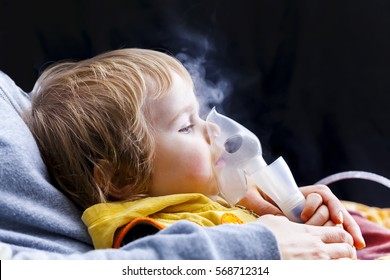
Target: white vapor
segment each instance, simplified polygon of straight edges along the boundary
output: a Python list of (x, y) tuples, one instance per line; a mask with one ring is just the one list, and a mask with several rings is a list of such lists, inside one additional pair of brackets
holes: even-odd
[(191, 55), (184, 51), (177, 54), (176, 57), (183, 64), (190, 74), (193, 80), (195, 89), (195, 93), (198, 99), (200, 106), (200, 116), (205, 117), (212, 107), (221, 105), (225, 98), (231, 93), (232, 89), (231, 83), (228, 79), (223, 77), (223, 71), (219, 69), (218, 65), (215, 64), (211, 58), (208, 58), (214, 50), (212, 46), (208, 40), (199, 36), (197, 36), (190, 39), (187, 36), (186, 41), (190, 41), (197, 46), (194, 48), (186, 48), (187, 51), (191, 49), (191, 53), (198, 52), (200, 53)]

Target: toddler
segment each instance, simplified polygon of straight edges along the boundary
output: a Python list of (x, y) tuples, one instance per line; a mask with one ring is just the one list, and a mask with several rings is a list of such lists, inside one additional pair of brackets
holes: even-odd
[[(82, 218), (89, 230), (96, 248), (119, 247), (138, 238), (155, 233), (178, 220), (185, 219), (203, 226), (211, 226), (226, 223), (244, 223), (256, 221), (258, 217), (252, 210), (260, 214), (282, 214), (277, 208), (268, 202), (255, 186), (250, 185), (247, 197), (239, 203), (251, 210), (236, 206), (231, 206), (219, 197), (217, 155), (212, 151), (205, 121), (199, 117), (199, 105), (194, 92), (194, 86), (190, 75), (181, 63), (171, 56), (158, 51), (128, 48), (107, 52), (83, 61), (58, 63), (46, 70), (39, 78), (32, 92), (32, 107), (25, 119), (37, 142), (44, 160), (56, 186), (85, 211)], [(356, 224), (338, 200), (324, 186), (311, 186), (301, 190), (308, 199), (303, 214), (307, 216), (304, 220), (316, 225), (344, 223), (345, 228), (354, 238), (356, 247), (362, 247), (363, 240)]]

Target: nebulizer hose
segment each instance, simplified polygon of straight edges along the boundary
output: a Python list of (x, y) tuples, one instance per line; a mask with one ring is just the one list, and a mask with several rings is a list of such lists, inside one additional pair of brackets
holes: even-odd
[(344, 172), (340, 172), (326, 177), (317, 182), (316, 184), (321, 184), (328, 185), (335, 182), (347, 179), (364, 179), (376, 182), (390, 188), (390, 180), (387, 178), (380, 175), (378, 175), (374, 173), (363, 171), (346, 171)]

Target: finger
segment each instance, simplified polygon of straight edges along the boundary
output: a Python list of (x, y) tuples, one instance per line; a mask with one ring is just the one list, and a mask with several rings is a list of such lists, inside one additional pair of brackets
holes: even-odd
[[(336, 201), (330, 200), (332, 201), (328, 201), (328, 207), (330, 210), (330, 214), (331, 218), (333, 221), (337, 220), (341, 220), (341, 223), (346, 231), (351, 234), (354, 240), (355, 247), (358, 249), (362, 249), (366, 246), (365, 241), (362, 234), (359, 226), (356, 222), (352, 216), (348, 211), (341, 203), (340, 201)], [(339, 208), (337, 215), (335, 210), (338, 206), (338, 210)], [(336, 216), (340, 217), (337, 219), (335, 219), (335, 215)], [(338, 223), (337, 221), (335, 222)]]
[(251, 210), (259, 216), (267, 214), (278, 215), (283, 215), (283, 214), (280, 209), (275, 206), (272, 204), (264, 200), (257, 199), (254, 197), (245, 197), (245, 198), (238, 202), (237, 204), (238, 206), (242, 206), (250, 210)]
[(251, 210), (260, 216), (265, 214), (282, 215), (283, 215), (280, 209), (274, 205), (267, 201), (266, 201), (256, 187), (256, 188), (252, 188), (248, 189), (248, 192), (246, 196), (241, 200), (237, 203), (237, 205), (242, 206), (246, 208)]
[(331, 191), (326, 185), (315, 185), (311, 186), (301, 187), (301, 190), (303, 194), (307, 197), (311, 194), (316, 193), (320, 195), (323, 200), (324, 204), (328, 205), (329, 210), (333, 221), (336, 223), (341, 223), (344, 221), (340, 220), (340, 216), (339, 212), (342, 207), (341, 203), (338, 199)]
[(346, 243), (334, 243), (330, 244), (326, 244), (326, 249), (325, 249), (327, 253), (331, 259), (357, 259), (357, 255), (356, 248)]
[(321, 205), (314, 214), (310, 218), (305, 224), (312, 225), (322, 226), (323, 225), (329, 221), (329, 216), (330, 218), (328, 207), (325, 205)]
[(362, 234), (361, 230), (359, 226), (353, 218), (348, 212), (347, 210), (344, 211), (348, 213), (344, 215), (344, 221), (343, 226), (345, 230), (351, 234), (354, 240), (354, 245), (357, 249), (361, 249), (366, 247), (365, 241)]
[(253, 179), (249, 176), (247, 177), (248, 187), (248, 192), (247, 192), (250, 196), (254, 195), (255, 196), (259, 196), (266, 201), (276, 206), (277, 208), (277, 204), (264, 192), (254, 183)]
[(351, 215), (337, 198), (326, 185), (315, 185), (313, 186), (302, 187), (301, 190), (304, 195), (315, 192), (319, 193), (323, 199), (323, 203), (327, 205), (329, 210), (332, 221), (338, 224), (343, 224), (345, 230), (349, 232), (353, 237), (356, 248), (360, 249), (366, 247), (365, 242), (360, 229), (358, 225)]
[(314, 214), (318, 208), (322, 205), (323, 201), (323, 200), (320, 194), (316, 193), (311, 193), (307, 195), (305, 205), (303, 210), (301, 214), (301, 219), (305, 222), (307, 222)]
[(335, 226), (341, 228), (343, 228), (343, 225), (341, 224), (335, 224), (333, 221), (329, 220), (322, 226), (327, 226), (331, 227)]
[(344, 220), (344, 215), (343, 211), (344, 207), (341, 203), (335, 196), (333, 197), (332, 198), (333, 194), (328, 196), (324, 195), (323, 198), (324, 200), (324, 204), (328, 205), (329, 210), (331, 219), (337, 224), (343, 224)]
[(330, 217), (334, 223), (338, 224), (342, 224), (344, 221), (343, 209), (345, 209), (341, 202), (340, 201), (332, 192), (327, 185), (317, 185), (316, 186), (312, 186), (316, 188), (314, 191), (319, 194), (320, 194), (323, 200), (323, 203), (327, 205), (330, 213)]
[(319, 228), (321, 236), (321, 240), (325, 243), (329, 244), (334, 243), (344, 243), (348, 244), (352, 247), (354, 245), (354, 241), (352, 237), (348, 232), (341, 228), (337, 227), (321, 227)]

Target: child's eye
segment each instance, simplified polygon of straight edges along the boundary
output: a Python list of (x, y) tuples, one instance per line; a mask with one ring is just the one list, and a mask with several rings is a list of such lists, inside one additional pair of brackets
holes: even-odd
[(187, 134), (191, 132), (192, 132), (194, 125), (195, 124), (190, 124), (192, 125), (189, 125), (179, 130), (180, 133), (184, 133)]

